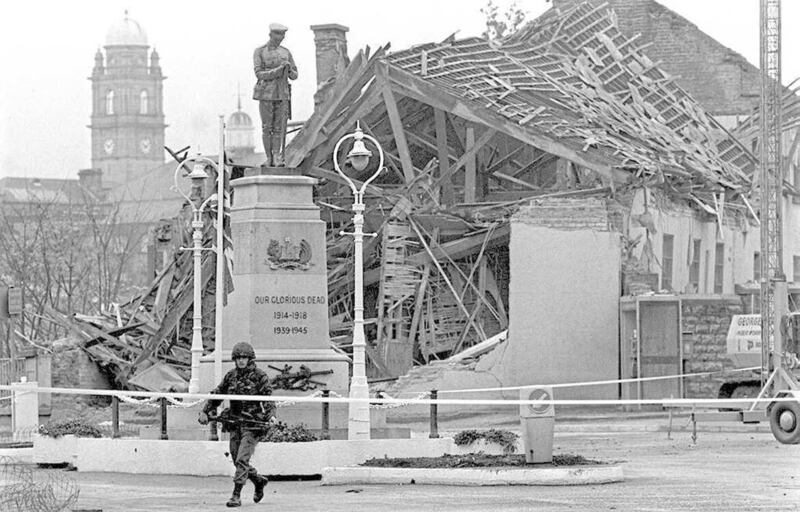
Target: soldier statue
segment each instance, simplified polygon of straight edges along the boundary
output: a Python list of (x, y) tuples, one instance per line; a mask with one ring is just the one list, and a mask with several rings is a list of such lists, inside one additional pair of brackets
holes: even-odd
[[(226, 410), (217, 418), (216, 411), (222, 400), (208, 400), (198, 418), (199, 423), (206, 424), (212, 419), (222, 421), (224, 431), (230, 433), (230, 454), (235, 466), (234, 487), (230, 500), (225, 504), (229, 507), (241, 507), (241, 491), (248, 479), (255, 485), (253, 501), (257, 503), (261, 501), (268, 479), (250, 465), (250, 460), (260, 439), (268, 428), (275, 409), (273, 401), (230, 401), (230, 408)], [(249, 343), (241, 342), (234, 345), (231, 356), (236, 367), (227, 372), (220, 383), (211, 393), (216, 394), (259, 395), (270, 395), (272, 391), (269, 378), (265, 372), (256, 366), (254, 349)]]
[(265, 166), (284, 166), (284, 151), (287, 122), (291, 115), (291, 88), (288, 81), (297, 79), (298, 71), (290, 51), (281, 45), (288, 27), (274, 23), (269, 25), (269, 40), (266, 44), (255, 49), (254, 56), (254, 71), (257, 78), (253, 98), (259, 101), (259, 111), (262, 124), (262, 139), (266, 156)]

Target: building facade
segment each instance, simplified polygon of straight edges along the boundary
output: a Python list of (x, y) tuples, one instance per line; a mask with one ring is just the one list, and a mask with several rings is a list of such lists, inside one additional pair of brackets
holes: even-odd
[(147, 35), (139, 23), (128, 17), (126, 10), (125, 18), (109, 27), (103, 52), (99, 48), (95, 55), (95, 64), (90, 79), (92, 83), (91, 148), (92, 167), (102, 169), (105, 186), (115, 186), (127, 183), (151, 169), (164, 163), (163, 153), (165, 130), (163, 106), (163, 77), (158, 53), (148, 45)]

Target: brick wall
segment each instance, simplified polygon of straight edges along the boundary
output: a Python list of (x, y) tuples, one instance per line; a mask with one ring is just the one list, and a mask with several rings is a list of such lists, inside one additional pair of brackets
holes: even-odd
[[(608, 4), (616, 12), (620, 30), (629, 37), (641, 33), (636, 45), (653, 43), (643, 51), (654, 62), (661, 62), (659, 67), (675, 77), (676, 81), (711, 114), (720, 115), (747, 114), (759, 103), (760, 79), (758, 69), (742, 56), (711, 37), (685, 18), (653, 0), (608, 0)], [(554, 6), (563, 10), (577, 0), (553, 0)]]
[[(726, 338), (732, 315), (743, 313), (741, 300), (737, 297), (700, 297), (695, 299), (682, 296), (682, 324), (685, 367), (683, 372), (690, 373), (717, 371), (731, 368), (732, 364), (726, 357)], [(717, 397), (721, 383), (710, 376), (685, 378), (685, 398)]]
[(605, 200), (592, 198), (582, 198), (578, 199), (552, 199), (532, 200), (529, 205), (520, 208), (513, 219), (529, 224), (561, 230), (590, 230), (604, 232), (612, 230), (609, 220), (610, 214)]

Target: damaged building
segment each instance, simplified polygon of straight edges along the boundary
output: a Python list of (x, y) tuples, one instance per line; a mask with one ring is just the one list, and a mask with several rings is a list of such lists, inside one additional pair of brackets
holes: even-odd
[[(324, 178), (335, 142), (359, 121), (364, 130), (379, 140), (388, 154), (388, 176), (379, 180), (367, 217), (380, 234), (366, 283), (375, 283), (374, 342), (369, 353), (377, 376), (401, 376), (414, 364), (445, 358), (508, 329), (508, 340), (478, 364), (481, 371), (455, 380), (487, 378), (487, 386), (571, 382), (665, 375), (725, 369), (724, 338), (730, 314), (743, 312), (744, 302), (734, 293), (755, 283), (759, 240), (752, 179), (757, 157), (646, 54), (650, 45), (624, 33), (615, 11), (602, 2), (572, 2), (551, 10), (510, 37), (496, 43), (477, 38), (425, 44), (397, 52), (359, 53), (288, 150), (290, 164)], [(704, 382), (675, 379), (631, 391), (612, 385), (573, 391), (583, 397), (707, 395), (714, 391)], [(329, 207), (331, 219), (347, 218), (347, 197), (333, 176), (319, 190), (319, 201)], [(340, 287), (347, 298), (348, 264), (331, 272), (332, 300)], [(736, 115), (747, 106), (740, 103), (718, 114)], [(789, 238), (784, 246), (787, 258), (799, 250)], [(796, 214), (792, 202), (787, 201), (787, 226)]]
[[(389, 392), (598, 381), (728, 370), (724, 339), (732, 314), (758, 312), (759, 238), (755, 107), (758, 101), (758, 69), (655, 1), (614, 0), (608, 3), (563, 1), (509, 37), (498, 41), (450, 38), (394, 52), (387, 46), (347, 56), (344, 26), (316, 26), (320, 77), (315, 111), (287, 146), (287, 166), (319, 179), (314, 196), (327, 224), (328, 278), (331, 342), (348, 352), (352, 342), (353, 270), (351, 240), (338, 234), (351, 223), (349, 188), (333, 170), (332, 153), (338, 140), (357, 126), (379, 141), (386, 154), (386, 169), (367, 190), (366, 229), (379, 235), (364, 242), (368, 372), (373, 381), (392, 381)], [(120, 387), (148, 367), (161, 364), (188, 381), (190, 326), (190, 255), (171, 249), (151, 288), (121, 307), (118, 317), (59, 318), (78, 335), (92, 358), (108, 368)], [(700, 376), (623, 386), (616, 384), (559, 389), (559, 398), (644, 398), (717, 396), (721, 378)], [(796, 95), (787, 91), (785, 226), (797, 225), (796, 183)], [(204, 344), (213, 350), (213, 254), (204, 254)], [(790, 291), (800, 293), (800, 242), (790, 229), (785, 229), (784, 260), (796, 262)], [(258, 173), (256, 154), (230, 156), (235, 175)], [(205, 238), (214, 239), (210, 217)]]

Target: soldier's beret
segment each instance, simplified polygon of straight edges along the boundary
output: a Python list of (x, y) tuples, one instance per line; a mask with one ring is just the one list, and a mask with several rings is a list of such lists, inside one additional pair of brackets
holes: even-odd
[(286, 26), (278, 23), (273, 23), (269, 25), (269, 28), (270, 32), (279, 32), (283, 33), (287, 31), (289, 29)]

